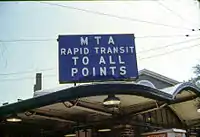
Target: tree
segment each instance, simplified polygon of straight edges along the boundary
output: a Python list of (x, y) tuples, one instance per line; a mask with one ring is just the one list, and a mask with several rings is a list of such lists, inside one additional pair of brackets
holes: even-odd
[(189, 81), (193, 83), (199, 87), (200, 89), (200, 64), (197, 64), (197, 65), (193, 67), (194, 71), (195, 77), (190, 80)]
[(197, 65), (192, 68), (194, 68), (194, 72), (198, 78), (200, 75), (200, 64), (197, 64)]

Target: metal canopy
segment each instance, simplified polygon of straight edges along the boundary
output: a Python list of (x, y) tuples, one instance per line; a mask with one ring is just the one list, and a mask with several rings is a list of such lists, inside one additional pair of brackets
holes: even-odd
[(113, 94), (132, 95), (141, 96), (143, 97), (161, 101), (167, 101), (167, 102), (172, 100), (172, 96), (171, 95), (152, 88), (146, 86), (129, 83), (111, 83), (105, 84), (107, 83), (104, 83), (100, 84), (91, 84), (78, 86), (65, 89), (52, 93), (37, 97), (36, 97), (19, 102), (0, 107), (0, 116), (5, 116), (9, 114), (14, 113), (24, 112), (28, 110), (38, 108), (43, 106), (50, 105), (56, 103), (63, 102), (76, 99), (78, 98), (85, 97), (95, 96)]
[(198, 106), (199, 108), (200, 101), (199, 96), (200, 98), (200, 90), (198, 87), (191, 83), (185, 82), (187, 83), (181, 83), (173, 87), (168, 88), (161, 90), (172, 95), (173, 97), (173, 101), (170, 102), (169, 107), (174, 111), (181, 121), (189, 127), (193, 127), (195, 125), (199, 125), (200, 121), (200, 113), (197, 112)]
[[(98, 126), (105, 125), (109, 126), (113, 121), (117, 122), (131, 121), (133, 121), (132, 124), (141, 125), (141, 123), (137, 123), (136, 121), (142, 118), (147, 120), (149, 119), (148, 115), (151, 114), (151, 118), (153, 122), (157, 119), (155, 116), (155, 112), (162, 111), (166, 112), (172, 119), (176, 119), (173, 123), (181, 124), (189, 126), (198, 125), (199, 121), (199, 115), (196, 110), (196, 105), (199, 101), (198, 98), (200, 91), (196, 86), (189, 83), (184, 83), (176, 85), (172, 87), (160, 90), (137, 84), (124, 82), (122, 83), (117, 82), (115, 83), (101, 83), (82, 85), (69, 88), (65, 87), (49, 90), (50, 93), (15, 103), (6, 105), (0, 107), (0, 118), (3, 120), (11, 114), (16, 114), (23, 119), (22, 124), (25, 125), (34, 125), (39, 128), (41, 126), (43, 129), (47, 128), (49, 132), (60, 129), (70, 129), (76, 127), (78, 123), (80, 127), (92, 124)], [(121, 101), (120, 107), (117, 109), (105, 107), (102, 103), (103, 101), (109, 94), (115, 94)], [(5, 124), (8, 126), (11, 124), (7, 123)], [(160, 115), (161, 112), (157, 113)]]

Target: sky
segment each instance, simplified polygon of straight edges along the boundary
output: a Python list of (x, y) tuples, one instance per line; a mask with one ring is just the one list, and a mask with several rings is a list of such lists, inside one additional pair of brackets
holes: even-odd
[(112, 1), (58, 2), (0, 2), (0, 63), (0, 104), (7, 102), (15, 102), (19, 99), (25, 99), (33, 97), (33, 86), (35, 83), (35, 72), (43, 72), (43, 89), (49, 89), (59, 86), (58, 77), (58, 43), (57, 41), (58, 35), (83, 34), (112, 34), (131, 33), (135, 34), (135, 38), (138, 69), (140, 70), (145, 68), (179, 81), (187, 80), (194, 76), (192, 67), (200, 62), (200, 45), (200, 30), (200, 5), (194, 0), (162, 0), (158, 1), (138, 0), (133, 1)]

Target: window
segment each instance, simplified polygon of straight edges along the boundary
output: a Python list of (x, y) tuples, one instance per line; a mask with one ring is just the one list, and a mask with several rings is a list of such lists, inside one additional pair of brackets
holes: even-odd
[(138, 83), (138, 84), (146, 86), (153, 88), (157, 88), (153, 85), (154, 84), (149, 81), (147, 80), (142, 80), (136, 83)]

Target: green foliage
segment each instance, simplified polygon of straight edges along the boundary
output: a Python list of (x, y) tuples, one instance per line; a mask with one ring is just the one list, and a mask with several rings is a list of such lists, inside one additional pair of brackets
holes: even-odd
[(193, 66), (194, 69), (194, 73), (197, 75), (195, 76), (200, 76), (200, 64), (197, 64), (194, 68)]
[(196, 84), (199, 88), (200, 86), (200, 64), (197, 64), (197, 65), (193, 67), (194, 71), (195, 76), (196, 74), (195, 78), (192, 78), (188, 81), (193, 83)]

